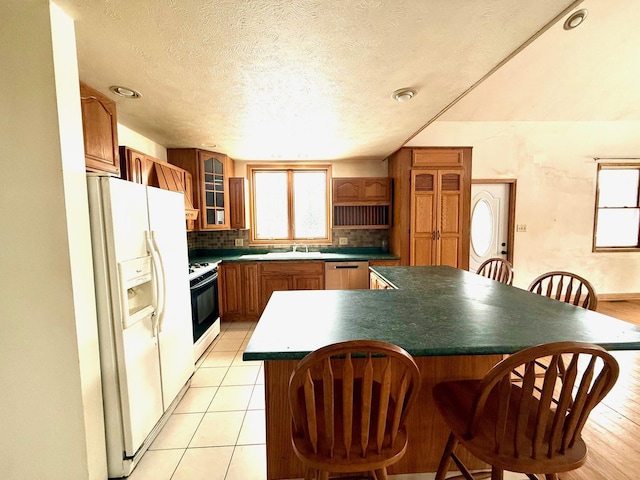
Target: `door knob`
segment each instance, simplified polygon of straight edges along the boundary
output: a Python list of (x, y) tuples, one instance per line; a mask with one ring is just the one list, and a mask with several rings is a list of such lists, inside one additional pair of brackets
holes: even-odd
[(502, 250), (500, 253), (504, 255), (506, 255), (508, 252), (506, 250)]

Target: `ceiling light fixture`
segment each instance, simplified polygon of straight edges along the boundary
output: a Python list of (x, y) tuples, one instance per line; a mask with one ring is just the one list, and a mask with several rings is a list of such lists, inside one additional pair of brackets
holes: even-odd
[(410, 100), (416, 95), (416, 91), (412, 89), (408, 88), (405, 88), (394, 91), (391, 97), (397, 101), (400, 102), (406, 102)]
[(141, 94), (137, 91), (127, 87), (121, 86), (109, 86), (109, 90), (115, 94), (125, 98), (132, 99), (137, 99), (141, 97)]
[(566, 30), (570, 30), (575, 28), (582, 24), (588, 15), (588, 11), (586, 9), (582, 9), (575, 12), (568, 17), (564, 23), (563, 28)]

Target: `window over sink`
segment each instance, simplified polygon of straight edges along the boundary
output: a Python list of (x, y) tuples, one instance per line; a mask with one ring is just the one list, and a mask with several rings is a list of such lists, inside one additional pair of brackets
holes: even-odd
[(251, 186), (251, 243), (266, 244), (288, 244), (295, 243), (320, 244), (331, 243), (330, 214), (330, 194), (331, 166), (310, 164), (292, 166), (279, 164), (280, 165), (249, 165), (248, 169)]

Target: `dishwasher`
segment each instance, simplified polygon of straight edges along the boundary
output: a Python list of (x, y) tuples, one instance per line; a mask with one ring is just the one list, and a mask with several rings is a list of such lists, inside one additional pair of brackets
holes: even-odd
[(325, 290), (369, 289), (369, 280), (368, 261), (325, 261)]

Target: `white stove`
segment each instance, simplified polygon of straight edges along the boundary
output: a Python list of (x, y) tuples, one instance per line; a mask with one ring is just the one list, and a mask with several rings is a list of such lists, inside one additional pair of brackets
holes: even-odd
[(218, 296), (218, 260), (213, 262), (194, 262), (189, 264), (189, 272), (188, 276), (190, 285), (194, 350), (194, 358), (196, 362), (219, 333), (220, 327)]
[(203, 262), (201, 263), (195, 262), (189, 264), (189, 272), (188, 277), (190, 282), (207, 273), (213, 271), (217, 271), (218, 265), (221, 262)]

